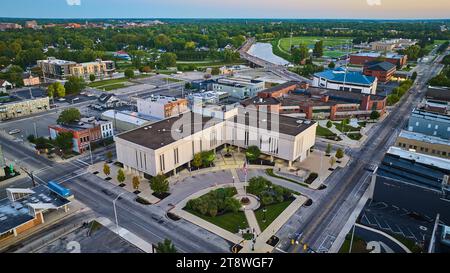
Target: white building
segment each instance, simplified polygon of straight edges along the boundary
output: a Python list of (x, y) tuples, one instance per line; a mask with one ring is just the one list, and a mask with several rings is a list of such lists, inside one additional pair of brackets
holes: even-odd
[(225, 92), (205, 91), (207, 92), (192, 93), (187, 96), (187, 98), (192, 105), (195, 101), (202, 101), (203, 104), (218, 104), (223, 101), (226, 101), (229, 97), (229, 93)]
[(359, 72), (349, 71), (339, 68), (334, 70), (328, 70), (321, 72), (315, 73), (314, 76), (312, 86), (317, 87), (330, 89), (335, 90), (356, 92), (366, 94), (376, 94), (377, 84), (377, 77), (367, 76)]
[(313, 122), (265, 112), (259, 112), (240, 107), (227, 110), (217, 110), (223, 112), (221, 115), (207, 116), (191, 112), (164, 120), (115, 136), (116, 149), (118, 161), (124, 164), (125, 170), (140, 175), (146, 175), (154, 176), (158, 174), (176, 173), (179, 167), (188, 167), (195, 154), (204, 151), (213, 150), (224, 145), (231, 145), (244, 149), (254, 145), (258, 146), (263, 154), (270, 156), (272, 160), (276, 158), (288, 161), (290, 166), (295, 161), (304, 161), (310, 153), (310, 149), (314, 144), (317, 124)]
[(242, 99), (255, 96), (261, 91), (265, 89), (264, 82), (256, 80), (243, 78), (225, 78), (221, 79), (218, 79), (217, 82), (212, 84), (212, 90), (218, 92), (227, 92), (230, 96), (238, 99)]
[(188, 111), (188, 103), (187, 99), (170, 97), (160, 96), (152, 96), (148, 98), (137, 98), (137, 105), (138, 113), (149, 116), (158, 118), (163, 119), (175, 116)]

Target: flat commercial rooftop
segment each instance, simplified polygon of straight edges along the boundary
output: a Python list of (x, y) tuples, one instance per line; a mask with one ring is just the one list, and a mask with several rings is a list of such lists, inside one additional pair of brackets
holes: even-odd
[(31, 189), (33, 192), (25, 197), (13, 202), (7, 198), (0, 200), (0, 234), (7, 232), (35, 218), (29, 214), (29, 206), (38, 205), (55, 208), (59, 208), (70, 203), (69, 200), (57, 194), (44, 185), (40, 185)]
[[(163, 120), (147, 126), (141, 127), (118, 135), (115, 137), (146, 147), (155, 150), (170, 144), (176, 141), (173, 137), (173, 133), (181, 134), (186, 137), (224, 121), (220, 119), (210, 117), (191, 112), (189, 112), (182, 115)], [(314, 122), (307, 120), (299, 120), (299, 119), (282, 115), (268, 114), (264, 119), (267, 130), (272, 130), (271, 124), (277, 124), (279, 132), (288, 135), (295, 136), (314, 125)], [(246, 115), (246, 119), (235, 116), (227, 120), (248, 126), (256, 123), (259, 129), (263, 118), (258, 116)], [(179, 128), (175, 128), (174, 124), (182, 118), (191, 123), (190, 126), (190, 132), (184, 131), (189, 128), (184, 124)]]
[(415, 140), (428, 143), (433, 144), (450, 145), (450, 142), (441, 138), (437, 137), (435, 137), (419, 133), (410, 131), (402, 130), (400, 134), (399, 133), (399, 138), (403, 138), (413, 140)]

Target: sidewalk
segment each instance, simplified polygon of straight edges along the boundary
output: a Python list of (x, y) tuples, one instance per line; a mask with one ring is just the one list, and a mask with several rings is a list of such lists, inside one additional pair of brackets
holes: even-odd
[[(140, 184), (139, 189), (140, 193), (136, 195), (145, 199), (153, 204), (158, 203), (160, 199), (151, 194), (154, 192), (150, 189), (150, 185), (147, 179), (140, 177)], [(103, 167), (106, 162), (99, 162), (88, 167), (86, 171), (93, 173), (98, 170), (98, 174), (95, 175), (104, 180), (107, 176), (103, 172)], [(117, 174), (120, 167), (113, 164), (108, 164), (110, 168), (110, 173), (109, 177), (112, 179), (104, 181), (109, 182), (115, 185), (119, 185), (120, 184), (117, 178)], [(126, 185), (122, 188), (128, 191), (133, 193), (135, 190), (133, 186), (132, 180), (134, 175), (131, 174), (124, 170), (125, 175), (126, 179), (123, 183)]]
[(120, 227), (117, 229), (115, 224), (112, 222), (107, 218), (103, 217), (100, 217), (96, 219), (96, 220), (105, 227), (112, 231), (125, 240), (147, 253), (154, 253), (153, 250), (153, 245), (147, 242), (133, 233), (124, 228)]

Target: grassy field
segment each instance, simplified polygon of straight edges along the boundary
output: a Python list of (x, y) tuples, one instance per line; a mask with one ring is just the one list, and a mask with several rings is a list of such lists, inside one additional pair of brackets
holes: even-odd
[(93, 88), (106, 86), (114, 84), (123, 83), (127, 82), (129, 80), (125, 78), (117, 78), (119, 79), (114, 79), (99, 81), (95, 81), (91, 83), (88, 84), (89, 87), (93, 87)]
[(259, 228), (260, 226), (261, 231), (264, 231), (281, 213), (294, 201), (292, 200), (288, 200), (280, 203), (265, 206), (266, 210), (266, 220), (264, 223), (264, 213), (262, 208), (259, 209), (255, 211), (255, 215), (258, 222)]
[[(367, 244), (363, 239), (358, 237), (359, 236), (354, 236), (353, 241), (352, 249), (351, 253), (369, 253), (369, 250), (366, 249)], [(339, 251), (339, 253), (349, 253), (350, 244), (351, 240), (351, 234), (348, 234), (346, 237), (344, 242)]]
[(340, 123), (334, 123), (335, 126), (337, 130), (339, 130), (341, 132), (358, 132), (361, 130), (358, 128), (356, 128), (349, 125), (343, 125)]
[[(277, 175), (273, 172), (273, 169), (266, 169), (266, 174), (273, 177), (284, 180), (300, 185), (305, 187), (309, 187), (309, 185), (298, 181), (281, 176)], [(297, 192), (293, 192), (294, 194), (299, 195), (301, 194)]]
[(329, 129), (318, 125), (317, 128), (316, 133), (319, 137), (320, 136), (326, 137), (331, 136), (329, 137), (334, 136), (336, 135), (330, 130)]
[(236, 213), (226, 213), (222, 215), (218, 215), (214, 217), (206, 216), (192, 210), (184, 209), (188, 212), (209, 222), (220, 227), (233, 233), (238, 233), (238, 228), (243, 229), (248, 228), (248, 223), (246, 218), (244, 212), (240, 211)]
[(105, 86), (104, 86), (100, 89), (104, 89), (105, 91), (109, 91), (118, 89), (126, 87), (125, 86), (125, 84), (121, 83), (116, 83), (118, 84), (113, 84)]
[[(316, 42), (323, 39), (324, 45), (324, 55), (332, 58), (336, 58), (346, 54), (348, 52), (341, 50), (336, 49), (334, 50), (327, 50), (327, 47), (339, 47), (349, 43), (350, 37), (292, 37), (292, 44), (293, 46), (301, 44), (305, 44), (308, 48), (313, 49)], [(282, 38), (279, 42), (279, 48), (283, 51), (287, 53), (289, 52), (290, 38)]]

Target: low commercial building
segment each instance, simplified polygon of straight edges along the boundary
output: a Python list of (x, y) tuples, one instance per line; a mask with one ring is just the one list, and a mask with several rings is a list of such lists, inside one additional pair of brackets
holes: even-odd
[(219, 79), (214, 83), (212, 85), (212, 91), (221, 92), (227, 92), (232, 98), (242, 99), (255, 96), (256, 94), (264, 89), (264, 82), (256, 80), (241, 78), (222, 78), (224, 79)]
[(107, 120), (113, 123), (113, 127), (119, 132), (123, 132), (128, 131), (144, 126), (149, 125), (155, 122), (159, 121), (159, 119), (152, 117), (142, 115), (137, 112), (125, 111), (107, 110), (101, 114), (101, 119)]
[(382, 52), (404, 49), (408, 47), (416, 44), (417, 42), (416, 40), (406, 39), (388, 39), (390, 40), (386, 40), (376, 41), (371, 43), (371, 49), (375, 51), (384, 51)]
[(2, 31), (12, 29), (22, 29), (22, 26), (16, 23), (0, 23), (0, 31)]
[(38, 60), (37, 64), (42, 70), (44, 77), (54, 78), (63, 80), (71, 76), (82, 77), (86, 79), (92, 74), (99, 78), (110, 76), (115, 72), (115, 65), (113, 61), (105, 61), (98, 59), (94, 62), (78, 63), (70, 61), (62, 60), (57, 59), (53, 57), (50, 57), (46, 60)]
[(376, 52), (360, 52), (362, 53), (358, 53), (350, 54), (350, 63), (354, 65), (363, 65), (368, 62), (377, 61), (381, 59), (384, 61), (389, 62), (395, 65), (400, 68), (406, 65), (407, 63), (407, 55), (402, 55), (395, 53), (387, 53), (383, 55), (382, 53)]
[(23, 76), (23, 82), (24, 86), (28, 87), (29, 86), (35, 86), (40, 84), (40, 78), (38, 76), (34, 76), (30, 73), (24, 73)]
[(179, 115), (189, 110), (188, 107), (188, 100), (183, 98), (168, 97), (162, 96), (152, 96), (148, 98), (137, 98), (137, 107), (138, 113), (149, 116), (158, 118), (163, 119)]
[(7, 198), (0, 200), (0, 240), (16, 236), (24, 232), (45, 222), (46, 216), (53, 211), (63, 211), (67, 212), (71, 197), (61, 195), (60, 192), (55, 191), (44, 185), (40, 185), (31, 189), (11, 188), (6, 189), (7, 194)]
[(49, 125), (50, 139), (56, 139), (59, 133), (64, 132), (69, 132), (73, 134), (72, 143), (72, 150), (77, 153), (82, 153), (90, 149), (91, 143), (104, 139), (112, 137), (114, 135), (114, 131), (113, 122), (106, 120), (97, 120), (92, 118), (83, 119), (76, 124), (64, 125), (60, 124), (54, 125)]
[(398, 137), (396, 141), (396, 146), (405, 150), (414, 151), (418, 153), (430, 155), (450, 159), (450, 144), (449, 140), (445, 140), (441, 138), (431, 136), (419, 133), (402, 130)]
[(363, 73), (364, 75), (369, 76), (375, 77), (377, 78), (379, 82), (381, 82), (385, 83), (391, 80), (391, 79), (394, 75), (396, 71), (396, 66), (393, 64), (389, 62), (383, 61), (371, 61), (373, 62), (368, 62), (364, 64)]
[(0, 120), (6, 120), (14, 118), (21, 117), (29, 115), (40, 112), (46, 111), (50, 108), (49, 101), (49, 97), (36, 98), (32, 99), (27, 99), (25, 100), (15, 96), (5, 96), (0, 98)]
[(285, 93), (267, 93), (263, 91), (256, 97), (242, 101), (241, 104), (245, 106), (252, 105), (258, 108), (262, 106), (267, 108), (268, 111), (274, 112), (286, 115), (293, 115), (310, 119), (320, 119), (341, 120), (347, 118), (369, 118), (373, 111), (378, 111), (382, 117), (385, 113), (387, 104), (386, 97), (382, 96), (365, 94), (311, 87), (307, 89), (301, 89)]
[(425, 95), (425, 109), (429, 111), (438, 113), (450, 116), (450, 88), (446, 87), (439, 87), (429, 86)]
[(424, 109), (414, 109), (410, 117), (408, 124), (408, 131), (420, 133), (431, 136), (433, 136), (448, 140), (450, 139), (450, 116), (434, 112), (428, 111)]
[(371, 76), (367, 76), (359, 72), (351, 71), (346, 70), (342, 68), (338, 68), (334, 70), (328, 70), (321, 72), (315, 73), (314, 76), (312, 86), (317, 87), (335, 90), (346, 91), (367, 94), (376, 94), (377, 85), (378, 81), (377, 78)]
[(442, 158), (404, 150), (397, 147), (391, 147), (386, 154), (372, 178), (374, 183), (373, 195), (372, 200), (379, 202), (383, 202), (422, 216), (423, 218), (433, 220), (439, 212), (440, 218), (444, 223), (450, 223), (450, 185), (448, 180), (450, 173), (450, 160)]
[(246, 69), (250, 68), (249, 67), (244, 65), (235, 65), (231, 66), (224, 66), (219, 69), (221, 75), (232, 75), (236, 72)]
[(258, 146), (263, 154), (288, 161), (290, 166), (295, 161), (304, 161), (310, 153), (310, 148), (314, 145), (317, 124), (308, 120), (298, 119), (276, 114), (252, 110), (242, 107), (235, 108), (222, 110), (222, 115), (215, 115), (208, 116), (193, 112), (189, 112), (182, 115), (157, 122), (148, 126), (141, 127), (131, 131), (116, 135), (115, 140), (118, 161), (124, 164), (124, 168), (130, 172), (146, 176), (153, 176), (160, 174), (176, 173), (178, 168), (189, 167), (195, 154), (204, 151), (213, 150), (227, 144), (239, 147), (244, 149), (254, 145)]
[(207, 92), (201, 92), (188, 94), (187, 98), (189, 102), (191, 105), (195, 102), (201, 101), (203, 105), (204, 104), (219, 104), (227, 101), (229, 97), (229, 93), (225, 92), (205, 91)]
[(36, 20), (32, 20), (30, 21), (26, 21), (25, 24), (25, 28), (33, 29), (37, 29), (39, 27), (37, 22)]

